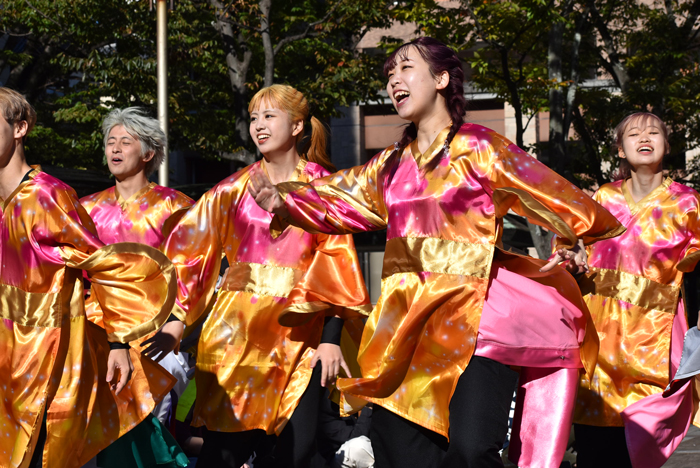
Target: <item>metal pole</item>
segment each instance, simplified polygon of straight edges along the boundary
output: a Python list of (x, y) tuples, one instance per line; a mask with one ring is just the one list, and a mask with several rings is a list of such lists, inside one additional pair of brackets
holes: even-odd
[[(161, 127), (167, 138), (168, 134), (168, 102), (167, 79), (167, 12), (168, 4), (167, 0), (156, 0), (157, 28), (157, 87), (158, 117)], [(168, 186), (169, 178), (169, 160), (168, 147), (166, 144), (164, 160), (158, 171), (158, 178), (160, 186)]]

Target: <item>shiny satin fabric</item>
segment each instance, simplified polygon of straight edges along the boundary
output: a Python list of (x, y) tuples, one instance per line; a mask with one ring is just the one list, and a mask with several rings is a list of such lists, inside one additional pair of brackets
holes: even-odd
[[(424, 154), (417, 152), (416, 142), (399, 152), (388, 148), (371, 159), (366, 165), (342, 171), (307, 184), (285, 183), (277, 185), (290, 213), (289, 219), (275, 219), (273, 234), (278, 234), (290, 222), (310, 232), (343, 233), (387, 229), (387, 250), (385, 254), (381, 296), (365, 327), (359, 354), (362, 378), (339, 380), (338, 387), (349, 395), (373, 401), (409, 420), (447, 437), (449, 401), (457, 381), (473, 354), (494, 251), (500, 243), (500, 217), (509, 209), (523, 215), (538, 213), (534, 221), (560, 233), (570, 232), (588, 241), (618, 235), (623, 229), (615, 218), (581, 191), (493, 131), (474, 124), (464, 124), (450, 145), (448, 155), (442, 151), (448, 129), (444, 129)], [(434, 157), (442, 158), (434, 170), (427, 172), (424, 165)]]
[[(665, 464), (684, 438), (694, 418), (697, 418), (697, 378), (690, 378), (678, 386), (660, 393), (655, 393), (632, 404), (620, 412), (624, 423), (628, 450), (633, 467), (659, 468)], [(685, 314), (682, 312), (675, 315), (672, 328), (670, 366), (672, 375), (674, 375), (680, 362), (683, 349), (683, 340), (688, 327)], [(683, 301), (679, 301), (679, 309), (683, 312)]]
[(136, 242), (159, 248), (166, 237), (163, 233), (163, 228), (170, 217), (175, 213), (185, 214), (179, 211), (188, 208), (195, 202), (187, 196), (171, 188), (160, 186), (152, 182), (125, 201), (115, 187), (81, 198), (80, 202), (92, 219), (97, 230), (98, 237), (106, 244), (111, 244), (119, 242)]
[[(105, 381), (108, 345), (106, 332), (87, 323), (84, 311), (82, 275), (79, 269), (86, 269), (96, 282), (99, 297), (109, 325), (110, 339), (124, 341), (135, 335), (131, 328), (136, 323), (124, 311), (138, 307), (142, 312), (138, 333), (147, 333), (160, 327), (165, 321), (174, 301), (175, 271), (163, 254), (149, 247), (123, 243), (104, 248), (95, 234), (93, 225), (71, 188), (36, 168), (2, 204), (0, 247), (0, 292), (3, 303), (14, 309), (0, 326), (0, 397), (5, 403), (0, 411), (0, 420), (4, 436), (0, 438), (0, 466), (23, 466), (29, 463), (45, 410), (49, 430), (44, 452), (44, 466), (63, 468), (80, 467), (104, 448), (142, 420), (172, 385), (171, 381), (150, 381), (151, 392), (138, 402), (132, 395), (141, 393), (144, 380), (131, 381), (120, 396), (114, 395)], [(50, 302), (32, 302), (27, 297), (50, 297)], [(149, 379), (152, 369), (143, 368), (144, 379)]]
[[(193, 426), (205, 425), (209, 430), (232, 432), (260, 429), (279, 434), (291, 416), (310, 379), (310, 360), (320, 340), (325, 315), (339, 314), (346, 319), (346, 328), (356, 326), (371, 308), (351, 236), (311, 235), (297, 228), (287, 230), (275, 240), (270, 234), (272, 215), (259, 208), (247, 190), (251, 170), (265, 164), (258, 162), (230, 176), (204, 195), (181, 219), (165, 242), (165, 251), (177, 267), (179, 279), (178, 299), (188, 325), (197, 322), (206, 311), (213, 295), (223, 253), (228, 259), (230, 267), (214, 305), (204, 325), (198, 346), (196, 375), (198, 396), (194, 412)], [(320, 165), (301, 160), (291, 179), (306, 182), (328, 173)]]
[(553, 368), (583, 368), (588, 375), (593, 374), (598, 353), (598, 338), (588, 310), (573, 277), (560, 267), (546, 273), (540, 271), (547, 261), (498, 250), (491, 268), (489, 286), (478, 333), (476, 355), (490, 358), (504, 364), (520, 367)]
[(590, 270), (581, 286), (600, 339), (598, 365), (592, 379), (583, 378), (580, 385), (575, 417), (577, 423), (599, 426), (624, 426), (619, 413), (631, 405), (651, 395), (662, 392), (669, 382), (671, 333), (682, 284), (682, 272), (694, 267), (700, 242), (700, 194), (683, 185), (668, 179), (638, 203), (634, 202), (623, 181), (606, 184), (593, 196), (628, 229), (622, 236), (594, 244), (588, 249)]
[(576, 389), (579, 378), (578, 369), (560, 368), (542, 368), (528, 367), (521, 370), (510, 444), (508, 451), (509, 459), (519, 467), (559, 467), (567, 448), (573, 416), (573, 412), (576, 396)]
[[(163, 187), (152, 182), (125, 201), (115, 187), (84, 197), (79, 201), (92, 219), (99, 238), (105, 244), (128, 242), (144, 244), (154, 248), (160, 248), (165, 238), (164, 227), (177, 221), (194, 202), (187, 196), (171, 188)], [(102, 312), (92, 293), (86, 301), (86, 313), (89, 320), (98, 325), (104, 327)], [(147, 336), (138, 340), (143, 341)]]
[(587, 308), (574, 278), (559, 266), (546, 274), (539, 271), (546, 261), (497, 250), (491, 269), (488, 289), (479, 326), (475, 355), (489, 358), (505, 364), (518, 367), (520, 372), (509, 457), (518, 467), (559, 468), (568, 443), (580, 373), (585, 371), (592, 376), (598, 352), (598, 338)]

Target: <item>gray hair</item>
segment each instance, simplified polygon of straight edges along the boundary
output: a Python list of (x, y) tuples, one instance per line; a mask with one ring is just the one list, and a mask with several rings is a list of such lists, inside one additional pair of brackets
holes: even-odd
[(131, 107), (123, 109), (114, 109), (103, 120), (102, 127), (105, 148), (111, 131), (115, 126), (122, 125), (129, 134), (140, 141), (142, 149), (142, 156), (151, 151), (155, 152), (153, 158), (146, 163), (145, 173), (148, 178), (163, 162), (167, 143), (167, 139), (165, 134), (160, 127), (158, 120), (150, 117), (146, 114), (145, 110), (139, 107)]

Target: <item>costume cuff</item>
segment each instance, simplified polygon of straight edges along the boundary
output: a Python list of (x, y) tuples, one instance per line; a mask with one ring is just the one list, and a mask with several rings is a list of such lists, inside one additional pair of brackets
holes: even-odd
[(128, 343), (114, 342), (109, 342), (109, 344), (110, 350), (121, 349), (130, 349), (131, 347)]
[(324, 321), (324, 325), (321, 339), (321, 343), (329, 343), (334, 344), (339, 346), (341, 341), (342, 330), (344, 325), (344, 320), (340, 318), (336, 317), (326, 317)]

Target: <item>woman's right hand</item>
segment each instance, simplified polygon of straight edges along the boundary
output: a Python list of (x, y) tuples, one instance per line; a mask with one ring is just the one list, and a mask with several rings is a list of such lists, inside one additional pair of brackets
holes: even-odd
[(275, 185), (274, 186), (265, 173), (257, 168), (251, 170), (250, 179), (248, 186), (248, 190), (250, 194), (261, 208), (267, 211), (284, 217), (288, 216), (288, 212), (284, 203)]
[(584, 273), (588, 271), (587, 252), (582, 240), (579, 240), (577, 244), (571, 249), (562, 248), (557, 250), (551, 260), (539, 270), (542, 272), (547, 272), (551, 270), (560, 263), (566, 261), (565, 268), (573, 275)]

